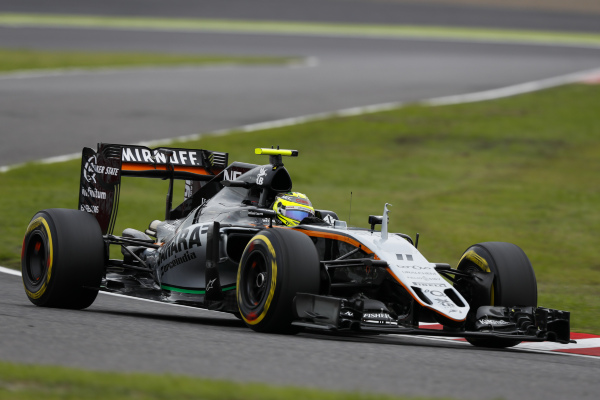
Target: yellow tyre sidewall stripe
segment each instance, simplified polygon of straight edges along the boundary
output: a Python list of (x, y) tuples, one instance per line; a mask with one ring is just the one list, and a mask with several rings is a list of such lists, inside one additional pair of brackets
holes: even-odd
[[(270, 240), (265, 235), (257, 235), (247, 244), (246, 249), (252, 243), (257, 240), (260, 240), (266, 244), (272, 257), (271, 262), (271, 283), (268, 296), (265, 303), (262, 311), (256, 319), (248, 320), (245, 316), (241, 309), (240, 311), (241, 317), (248, 325), (255, 325), (260, 323), (265, 317), (268, 312), (275, 294), (277, 278), (277, 269), (276, 254), (273, 246)], [(241, 304), (240, 281), (242, 265), (239, 265), (237, 279), (237, 288), (238, 304)]]
[(45, 292), (48, 286), (51, 276), (52, 272), (53, 260), (53, 243), (50, 229), (48, 224), (44, 217), (39, 217), (32, 221), (31, 221), (27, 229), (25, 236), (29, 235), (32, 231), (42, 225), (44, 226), (47, 236), (48, 241), (47, 245), (48, 249), (48, 263), (47, 272), (44, 278), (44, 282), (36, 292), (29, 291), (24, 281), (25, 278), (23, 273), (23, 283), (27, 294), (30, 298), (35, 299), (39, 299)]

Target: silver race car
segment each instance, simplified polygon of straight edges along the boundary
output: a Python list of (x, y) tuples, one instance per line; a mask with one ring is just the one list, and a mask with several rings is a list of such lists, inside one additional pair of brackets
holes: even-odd
[[(195, 149), (161, 148), (152, 149), (142, 146), (99, 144), (97, 150), (83, 149), (78, 209), (46, 209), (35, 214), (27, 228), (22, 249), (22, 277), (27, 296), (34, 305), (78, 309), (89, 307), (101, 291), (233, 313), (252, 329), (261, 332), (292, 333), (307, 330), (359, 333), (430, 335), (460, 337), (479, 347), (511, 347), (523, 341), (570, 342), (569, 312), (537, 307), (537, 282), (529, 259), (517, 245), (501, 242), (487, 242), (469, 246), (455, 268), (446, 263), (429, 262), (418, 250), (418, 241), (405, 234), (389, 232), (390, 205), (382, 202), (382, 215), (368, 215), (369, 228), (351, 228), (332, 211), (313, 208), (306, 195), (292, 191), (292, 180), (282, 161), (284, 156), (298, 156), (296, 150), (256, 149), (256, 153), (269, 156), (269, 164), (228, 163), (228, 153)], [(165, 220), (150, 221), (147, 230), (125, 229), (120, 236), (114, 234), (122, 176), (165, 179), (168, 183)], [(173, 180), (185, 180), (185, 200), (173, 209)], [(111, 258), (110, 248), (119, 247), (122, 257)], [(423, 323), (440, 323), (444, 329), (427, 329)]]

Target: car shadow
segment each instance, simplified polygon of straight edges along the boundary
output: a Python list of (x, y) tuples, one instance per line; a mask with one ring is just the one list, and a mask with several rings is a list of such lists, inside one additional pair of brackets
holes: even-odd
[(390, 334), (360, 334), (311, 331), (305, 331), (300, 335), (307, 339), (319, 340), (342, 341), (357, 343), (405, 346), (429, 348), (439, 348), (464, 351), (474, 351), (478, 352), (483, 351), (489, 352), (516, 353), (522, 353), (528, 351), (517, 348), (486, 348), (473, 346), (462, 341), (431, 339), (414, 335)]
[(245, 327), (244, 322), (231, 315), (224, 314), (221, 316), (215, 317), (199, 315), (200, 316), (178, 315), (154, 312), (138, 311), (125, 311), (119, 310), (97, 309), (92, 308), (85, 311), (87, 312), (108, 315), (146, 319), (155, 321), (159, 321), (206, 325), (220, 327), (236, 327), (241, 328)]

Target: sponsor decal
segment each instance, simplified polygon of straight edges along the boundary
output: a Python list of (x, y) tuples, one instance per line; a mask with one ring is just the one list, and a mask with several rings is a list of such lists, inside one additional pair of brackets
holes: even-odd
[(93, 214), (97, 214), (101, 211), (100, 210), (98, 205), (91, 205), (83, 204), (80, 206), (80, 210), (83, 211)]
[(412, 282), (412, 285), (419, 287), (446, 287), (448, 286), (444, 283), (440, 283), (422, 282)]
[[(185, 229), (177, 234), (166, 244), (159, 249), (159, 263), (164, 262), (172, 256), (185, 251), (186, 253), (193, 248), (202, 246), (200, 236), (206, 233), (208, 228), (205, 224), (202, 226), (196, 226), (190, 229)], [(193, 258), (196, 258), (195, 253), (188, 253), (193, 254)], [(188, 260), (185, 260), (175, 265), (178, 265)], [(206, 228), (203, 231), (202, 228)]]
[[(411, 265), (397, 265), (399, 264), (395, 265), (399, 268), (404, 269), (423, 270), (431, 270), (431, 267), (427, 266)], [(437, 275), (437, 272), (436, 273)]]
[(96, 165), (95, 169), (97, 173), (105, 175), (116, 176), (118, 176), (119, 172), (118, 168), (103, 166)]
[(422, 291), (427, 295), (427, 296), (432, 298), (437, 304), (439, 306), (446, 308), (452, 308), (456, 307), (456, 305), (446, 294), (441, 291), (437, 290), (432, 290), (426, 289)]
[(430, 294), (435, 297), (446, 297), (446, 296), (443, 292), (434, 290), (428, 291), (430, 290), (425, 291), (425, 292)]
[(235, 180), (241, 176), (243, 172), (239, 171), (230, 171), (227, 169), (225, 170), (224, 171), (224, 180), (231, 181)]
[(161, 272), (161, 276), (174, 267), (189, 261), (197, 258), (196, 254), (193, 252), (186, 251), (183, 255), (179, 256), (180, 257), (176, 256), (173, 260), (166, 264), (161, 266), (160, 270)]
[(510, 325), (510, 323), (502, 320), (492, 320), (488, 318), (484, 319), (480, 319), (478, 322), (481, 324), (486, 325), (496, 325), (501, 326)]
[(205, 289), (207, 291), (211, 290), (212, 288), (213, 290), (214, 284), (217, 278), (215, 278), (211, 280), (210, 279)]
[(295, 201), (297, 203), (309, 206), (311, 206), (311, 203), (308, 201), (299, 197), (295, 197), (297, 198), (293, 198), (292, 201)]
[(433, 299), (440, 305), (445, 308), (448, 308), (455, 307), (455, 304), (452, 302), (448, 300), (437, 298)]
[[(146, 148), (134, 147), (123, 147), (122, 154), (122, 161), (126, 162), (152, 164), (167, 164), (167, 154), (159, 149), (151, 150)], [(200, 151), (189, 149), (168, 149), (172, 153), (169, 159), (170, 163), (175, 165), (198, 166), (202, 166)]]
[(387, 313), (364, 313), (363, 315), (363, 319), (383, 319), (390, 320), (392, 319), (390, 315)]
[(411, 277), (411, 279), (417, 279), (432, 282), (440, 282), (442, 281), (438, 274), (438, 276), (429, 275), (431, 276), (423, 276), (426, 274), (418, 274), (421, 276), (417, 277)]
[(330, 225), (334, 226), (334, 219), (331, 215), (327, 215), (323, 218), (323, 222), (324, 221)]
[[(402, 273), (406, 275), (411, 275), (415, 276), (424, 277), (423, 279), (433, 279), (437, 279), (439, 278), (439, 274), (437, 272), (433, 271), (413, 270), (403, 270)], [(429, 277), (430, 278), (425, 278), (425, 276)]]
[(264, 181), (264, 177), (266, 177), (267, 176), (266, 167), (262, 167), (264, 168), (260, 168), (259, 174), (257, 176), (256, 180), (256, 184), (261, 185), (262, 185)]
[(108, 198), (106, 192), (98, 191), (97, 189), (88, 187), (89, 188), (81, 188), (81, 192), (84, 197), (90, 197), (98, 199), (104, 199)]
[(96, 178), (96, 174), (115, 176), (119, 176), (119, 168), (110, 167), (99, 165), (97, 165), (97, 156), (95, 155), (88, 159), (83, 168), (83, 175), (85, 180), (89, 183), (97, 184)]
[(83, 168), (83, 174), (84, 178), (87, 182), (91, 182), (96, 183), (96, 166), (97, 162), (96, 157), (95, 155), (88, 159)]
[(350, 311), (345, 311), (340, 313), (341, 316), (344, 316), (352, 318), (354, 317), (354, 313)]
[(248, 212), (248, 216), (251, 217), (264, 217), (265, 215), (265, 213), (263, 211), (259, 210), (249, 210)]

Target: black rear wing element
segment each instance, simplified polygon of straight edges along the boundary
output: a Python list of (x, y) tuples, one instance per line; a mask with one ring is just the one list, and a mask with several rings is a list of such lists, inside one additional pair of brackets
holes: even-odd
[[(78, 209), (93, 214), (99, 223), (104, 234), (112, 233), (117, 216), (121, 180), (121, 176), (133, 176), (151, 178), (170, 179), (167, 203), (166, 219), (170, 216), (172, 197), (173, 179), (187, 180), (190, 187), (199, 185), (193, 185), (194, 182), (208, 182), (228, 167), (228, 153), (196, 149), (169, 148), (163, 147), (153, 149), (143, 146), (99, 143), (96, 151), (90, 148), (83, 148), (82, 155), (79, 201)], [(186, 192), (186, 197), (191, 196), (192, 192)]]

